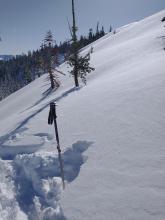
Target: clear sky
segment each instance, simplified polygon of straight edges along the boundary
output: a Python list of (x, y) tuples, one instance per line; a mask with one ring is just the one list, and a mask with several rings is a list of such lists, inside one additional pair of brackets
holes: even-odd
[[(67, 24), (67, 16), (71, 21), (71, 0), (0, 0), (0, 35), (2, 39), (0, 43), (0, 54), (21, 54), (22, 52), (26, 53), (27, 51), (39, 48), (41, 44), (46, 32), (51, 29), (57, 42), (63, 41), (70, 38), (70, 36)], [(108, 31), (111, 24), (115, 28), (143, 18), (153, 14), (161, 10), (165, 9), (165, 0), (75, 0), (77, 22), (79, 27), (79, 34), (87, 34), (89, 29), (91, 27), (95, 30), (97, 22), (104, 26), (106, 31)]]

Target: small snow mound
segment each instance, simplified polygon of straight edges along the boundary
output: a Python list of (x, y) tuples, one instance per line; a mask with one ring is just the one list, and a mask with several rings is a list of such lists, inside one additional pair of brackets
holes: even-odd
[[(64, 216), (59, 201), (61, 196), (62, 188), (62, 183), (61, 183), (59, 162), (58, 158), (56, 154), (52, 155), (44, 154), (46, 155), (34, 153), (32, 154), (25, 154), (16, 156), (12, 163), (15, 171), (15, 178), (14, 176), (15, 187), (17, 190), (17, 200), (21, 208), (26, 214), (30, 220), (47, 220), (45, 219), (52, 220), (56, 219), (59, 220), (63, 220)], [(64, 170), (65, 180), (69, 182), (73, 181), (78, 175), (80, 171), (81, 165), (85, 162), (84, 158), (82, 154), (93, 142), (82, 141), (78, 141), (72, 145), (72, 147), (65, 151), (62, 155), (63, 160), (64, 164)]]

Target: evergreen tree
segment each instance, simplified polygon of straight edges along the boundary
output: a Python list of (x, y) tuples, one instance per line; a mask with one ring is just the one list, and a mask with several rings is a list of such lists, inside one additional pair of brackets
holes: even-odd
[(95, 69), (89, 66), (90, 57), (90, 54), (88, 54), (85, 56), (84, 57), (79, 55), (79, 47), (77, 36), (77, 32), (78, 28), (76, 27), (75, 12), (74, 4), (74, 0), (72, 0), (72, 11), (73, 23), (71, 36), (72, 38), (72, 53), (69, 58), (68, 63), (72, 68), (73, 69), (69, 72), (73, 75), (74, 79), (75, 86), (77, 87), (79, 86), (79, 82), (78, 78), (80, 77), (85, 85), (86, 83), (86, 74), (89, 73)]
[(57, 59), (57, 52), (54, 47), (54, 42), (52, 32), (49, 30), (46, 35), (44, 41), (44, 45), (42, 45), (43, 50), (42, 59), (42, 63), (41, 68), (42, 66), (43, 70), (48, 72), (51, 84), (51, 88), (53, 89), (59, 87), (60, 84), (57, 78), (57, 76), (52, 72), (55, 70), (55, 66), (58, 64)]
[(99, 22), (97, 22), (96, 30), (95, 39), (95, 40), (99, 39), (99, 34), (100, 36), (99, 31)]
[(92, 43), (94, 38), (93, 33), (92, 27), (91, 29), (90, 27), (88, 37), (89, 43)]
[[(77, 78), (81, 78), (84, 83), (86, 83), (86, 74), (94, 69), (89, 67), (90, 55), (95, 48), (91, 47), (90, 51), (85, 57), (81, 57), (79, 53), (80, 49), (89, 44), (93, 42), (101, 37), (101, 32), (99, 29), (99, 23), (97, 23), (96, 32), (97, 33), (93, 33), (92, 28), (89, 32), (87, 36), (82, 36), (78, 39), (76, 34), (76, 42), (75, 40), (76, 50), (73, 46), (73, 35), (72, 37), (72, 41), (68, 41), (62, 42), (59, 46), (55, 45), (51, 32), (46, 35), (45, 40), (41, 46), (41, 48), (35, 51), (31, 51), (26, 54), (18, 55), (14, 57), (14, 56), (4, 60), (0, 60), (0, 100), (21, 88), (40, 76), (45, 73), (48, 73), (49, 65), (52, 69), (50, 76), (50, 79), (52, 79), (52, 88), (54, 87), (53, 82), (54, 81), (56, 89), (59, 85), (59, 82), (57, 77), (58, 76), (54, 74), (55, 70), (60, 73), (57, 69), (55, 69), (58, 64), (58, 59), (60, 54), (60, 63), (63, 62), (64, 58), (69, 62), (70, 57), (70, 63), (73, 68), (72, 70), (77, 69)], [(75, 59), (73, 59), (74, 50), (75, 50), (77, 58), (77, 68), (75, 68)], [(70, 28), (72, 36), (73, 29), (75, 29), (77, 35), (77, 29), (75, 24), (75, 28)], [(71, 72), (74, 78), (74, 71)], [(51, 50), (48, 49), (51, 48)], [(51, 60), (51, 62), (48, 61)]]
[(110, 26), (109, 32), (111, 33), (113, 29), (111, 25)]
[(161, 21), (164, 22), (165, 22), (165, 17), (163, 17)]
[(104, 27), (102, 25), (102, 28), (100, 32), (100, 37), (104, 36), (105, 34)]

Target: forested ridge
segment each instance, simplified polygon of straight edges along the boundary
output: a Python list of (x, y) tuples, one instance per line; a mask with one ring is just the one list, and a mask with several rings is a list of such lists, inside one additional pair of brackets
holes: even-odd
[[(44, 44), (42, 44), (40, 48), (34, 51), (30, 51), (26, 54), (18, 55), (11, 57), (11, 59), (4, 60), (0, 60), (0, 100), (1, 100), (9, 95), (14, 92), (23, 87), (34, 80), (35, 79), (39, 77), (43, 74), (47, 72), (45, 68), (45, 64), (47, 57), (47, 49), (46, 49)], [(56, 55), (56, 60), (54, 63), (55, 66), (57, 66), (68, 59), (69, 56), (72, 52), (72, 42), (70, 41), (69, 41), (62, 42), (61, 41), (59, 45), (55, 44), (53, 47), (54, 54)], [(95, 41), (101, 37), (105, 35), (104, 26), (100, 30), (99, 25), (98, 23), (95, 31), (89, 28), (89, 32), (87, 36), (85, 36), (81, 35), (77, 41), (79, 50), (85, 46), (86, 46)], [(112, 29), (110, 26), (110, 31), (112, 31)]]

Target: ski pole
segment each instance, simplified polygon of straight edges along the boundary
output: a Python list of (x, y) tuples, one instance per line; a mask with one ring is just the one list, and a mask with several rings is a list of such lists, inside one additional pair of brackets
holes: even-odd
[(52, 125), (54, 121), (54, 123), (55, 133), (57, 145), (58, 154), (60, 167), (61, 173), (62, 182), (63, 186), (63, 189), (65, 189), (64, 174), (63, 164), (62, 160), (61, 151), (59, 139), (58, 129), (57, 125), (57, 121), (56, 118), (57, 120), (56, 109), (56, 104), (53, 102), (51, 102), (50, 105), (50, 109), (48, 119), (48, 124)]

